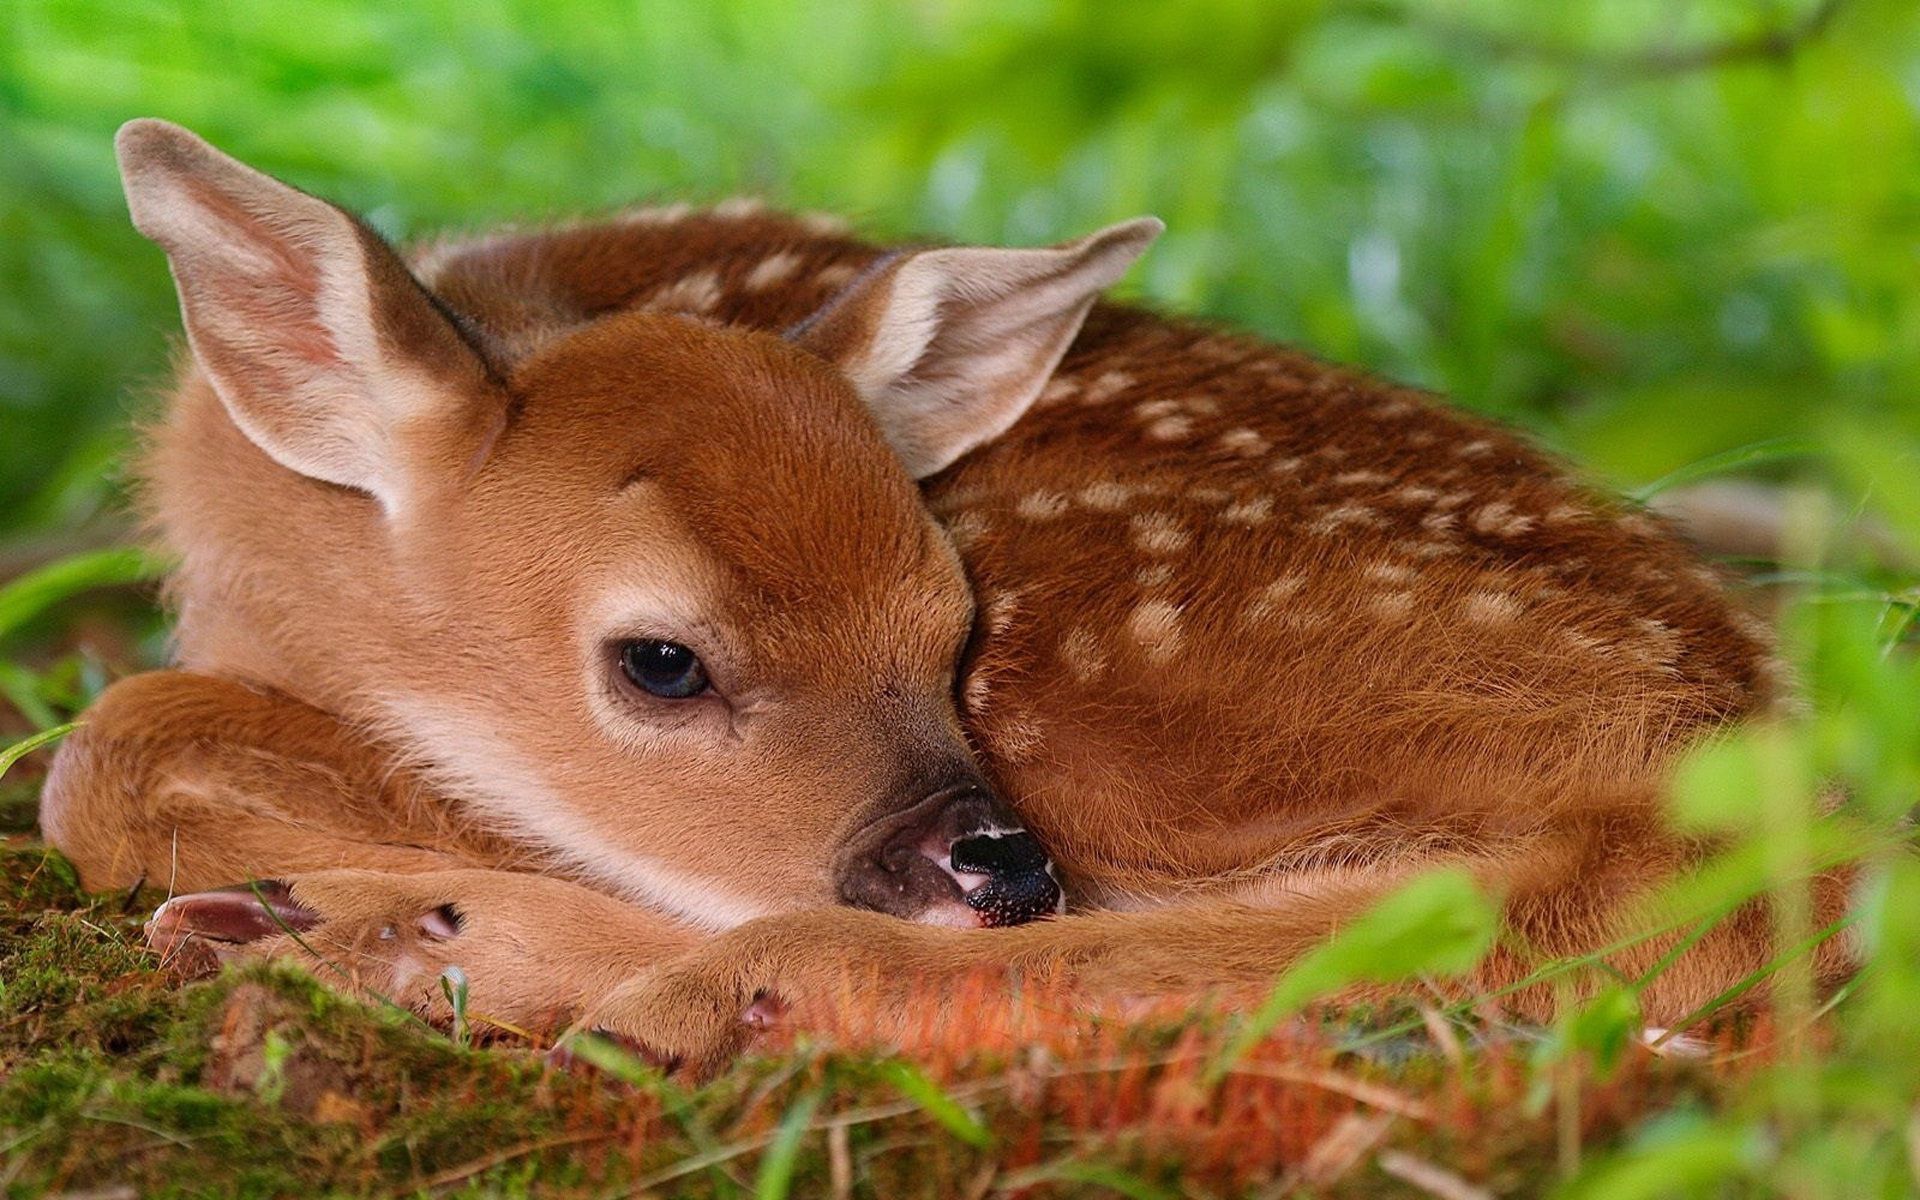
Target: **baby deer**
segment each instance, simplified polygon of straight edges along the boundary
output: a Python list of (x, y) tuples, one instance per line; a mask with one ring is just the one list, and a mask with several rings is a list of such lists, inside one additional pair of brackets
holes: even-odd
[[(1059, 970), (1085, 987), (1137, 992), (1261, 981), (1417, 872), (1456, 863), (1502, 899), (1511, 930), (1545, 954), (1590, 950), (1619, 936), (1630, 904), (1699, 855), (1660, 825), (1661, 791), (1680, 748), (1781, 698), (1766, 632), (1660, 521), (1584, 486), (1515, 437), (1407, 391), (1247, 338), (1096, 301), (1161, 230), (1140, 218), (1051, 249), (876, 249), (821, 218), (779, 216), (748, 204), (642, 209), (601, 223), (448, 242), (403, 258), (347, 213), (227, 158), (181, 128), (145, 119), (117, 140), (133, 221), (168, 254), (191, 348), (140, 465), (158, 538), (177, 556), (178, 668), (117, 683), (60, 753), (43, 802), (43, 827), (97, 889), (147, 880), (177, 893), (148, 928), (162, 946), (191, 935), (260, 954), (313, 948), (376, 990), (428, 1011), (445, 964), (466, 969), (475, 1007), (503, 1020), (580, 1019), (690, 1059), (724, 1054), (757, 994), (801, 995), (849, 969), (881, 968), (881, 993), (992, 969)], [(1771, 923), (1758, 905), (1704, 937), (1643, 996), (1651, 1019), (1688, 1009), (1767, 960)], [(1677, 935), (1619, 952), (1627, 972), (1659, 959)], [(1477, 983), (1509, 984), (1525, 964), (1496, 955)], [(1843, 889), (1824, 879), (1817, 903), (1837, 910)]]

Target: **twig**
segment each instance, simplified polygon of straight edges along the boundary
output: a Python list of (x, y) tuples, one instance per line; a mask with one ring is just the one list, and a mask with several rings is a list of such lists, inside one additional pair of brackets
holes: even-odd
[(1432, 1163), (1398, 1150), (1384, 1150), (1376, 1160), (1382, 1171), (1440, 1200), (1492, 1200), (1492, 1193)]
[(467, 1179), (519, 1158), (562, 1147), (579, 1145), (612, 1138), (618, 1132), (613, 1130), (599, 1130), (588, 1132), (557, 1136), (521, 1144), (453, 1168), (448, 1169), (395, 1193), (395, 1197), (413, 1195), (422, 1190), (432, 1191)]

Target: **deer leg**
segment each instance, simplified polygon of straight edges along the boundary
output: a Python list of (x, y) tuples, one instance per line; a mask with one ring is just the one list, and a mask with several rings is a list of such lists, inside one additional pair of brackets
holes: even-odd
[(43, 795), (41, 822), (50, 841), (73, 860), (90, 889), (120, 888), (143, 881), (173, 894), (148, 924), (148, 939), (165, 954), (197, 941), (224, 957), (267, 955), (306, 959), (325, 982), (385, 996), (420, 1012), (445, 1010), (437, 979), (447, 966), (465, 970), (476, 1010), (516, 1024), (569, 1013), (629, 975), (693, 945), (693, 931), (575, 883), (511, 870), (512, 849), (470, 829), (386, 754), (319, 709), (223, 679), (183, 672), (158, 672), (118, 682), (88, 713), (84, 726), (62, 747)]
[(249, 880), (341, 867), (409, 872), (504, 863), (507, 847), (461, 827), (456, 814), (371, 743), (319, 709), (230, 680), (180, 671), (162, 671), (129, 678), (107, 689), (57, 755), (41, 801), (41, 825), (49, 841), (74, 861), (86, 886), (97, 891), (145, 882), (171, 892), (199, 890)]
[[(916, 925), (845, 908), (760, 918), (697, 946), (682, 959), (625, 982), (587, 1012), (582, 1023), (641, 1043), (659, 1055), (712, 1069), (735, 1052), (748, 1032), (740, 1016), (761, 997), (792, 1002), (854, 990), (866, 1001), (901, 1012), (954, 993), (961, 979), (983, 972), (1051, 981), (1089, 999), (1246, 992), (1269, 985), (1291, 965), (1424, 869), (1461, 866), (1503, 904), (1508, 933), (1532, 952), (1496, 949), (1460, 986), (1463, 996), (1504, 992), (1503, 1004), (1523, 1017), (1548, 1020), (1561, 997), (1551, 982), (1512, 990), (1541, 961), (1610, 947), (1639, 928), (1663, 931), (1608, 954), (1608, 965), (1630, 979), (1647, 972), (1691, 932), (1689, 919), (1636, 906), (1685, 863), (1686, 852), (1675, 840), (1601, 825), (1533, 839), (1473, 856), (1394, 861), (1294, 878), (1277, 877), (1246, 899), (1195, 900), (1137, 912), (1095, 912), (1003, 930), (962, 930)], [(1654, 1024), (1671, 1023), (1760, 969), (1780, 950), (1764, 899), (1731, 914), (1648, 980), (1639, 993), (1644, 1018)], [(1829, 872), (1811, 880), (1817, 922), (1845, 911), (1846, 872)], [(1834, 983), (1849, 970), (1850, 948), (1836, 938), (1815, 952), (1816, 979)]]

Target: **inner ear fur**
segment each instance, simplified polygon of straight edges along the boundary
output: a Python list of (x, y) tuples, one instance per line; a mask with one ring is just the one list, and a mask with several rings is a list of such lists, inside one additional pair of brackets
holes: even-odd
[(1005, 431), (1026, 411), (1058, 365), (1100, 292), (1117, 280), (1165, 228), (1158, 219), (1143, 217), (1103, 229), (1076, 241), (1045, 248), (950, 247), (903, 254), (884, 260), (791, 334), (792, 340), (838, 365), (864, 399), (891, 445), (914, 478), (926, 478)]
[(115, 142), (133, 223), (166, 252), (178, 290), (190, 348), (236, 425), (273, 460), (304, 476), (369, 493), (392, 514), (432, 478), (470, 463), (497, 426), (505, 402), (484, 360), (381, 239), (346, 212), (227, 157), (185, 129), (157, 120), (137, 120), (122, 127)]

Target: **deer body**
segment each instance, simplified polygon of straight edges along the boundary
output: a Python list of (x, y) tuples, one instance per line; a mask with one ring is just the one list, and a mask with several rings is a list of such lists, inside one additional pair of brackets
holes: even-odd
[[(1514, 927), (1547, 951), (1587, 949), (1617, 933), (1623, 906), (1693, 856), (1657, 822), (1661, 787), (1681, 747), (1781, 699), (1765, 631), (1664, 524), (1587, 487), (1514, 436), (1420, 396), (1258, 341), (1122, 307), (1088, 306), (1154, 231), (1125, 225), (1057, 250), (882, 252), (821, 221), (742, 207), (646, 210), (600, 224), (447, 243), (401, 262), (336, 213), (151, 122), (122, 141), (136, 217), (172, 255), (195, 348), (145, 462), (151, 508), (179, 568), (180, 671), (120, 684), (62, 756), (48, 791), (46, 827), (96, 886), (144, 876), (191, 891), (252, 877), (287, 877), (286, 911), (362, 958), (376, 985), (431, 1003), (431, 963), (460, 961), (492, 1012), (581, 1014), (679, 1054), (709, 1054), (757, 992), (803, 990), (856, 961), (921, 975), (1048, 961), (1120, 989), (1260, 979), (1421, 867), (1460, 862), (1505, 897)], [(1728, 923), (1649, 994), (1655, 1010), (1694, 1005), (1767, 957), (1764, 913)], [(275, 933), (217, 895), (170, 904), (159, 929), (248, 941)], [(628, 695), (634, 644), (673, 669), (699, 651), (693, 700)], [(1053, 859), (1041, 875), (965, 860), (1035, 839)], [(1003, 930), (940, 928), (1035, 916), (1057, 876), (1074, 916)], [(556, 911), (600, 937), (548, 947)]]

